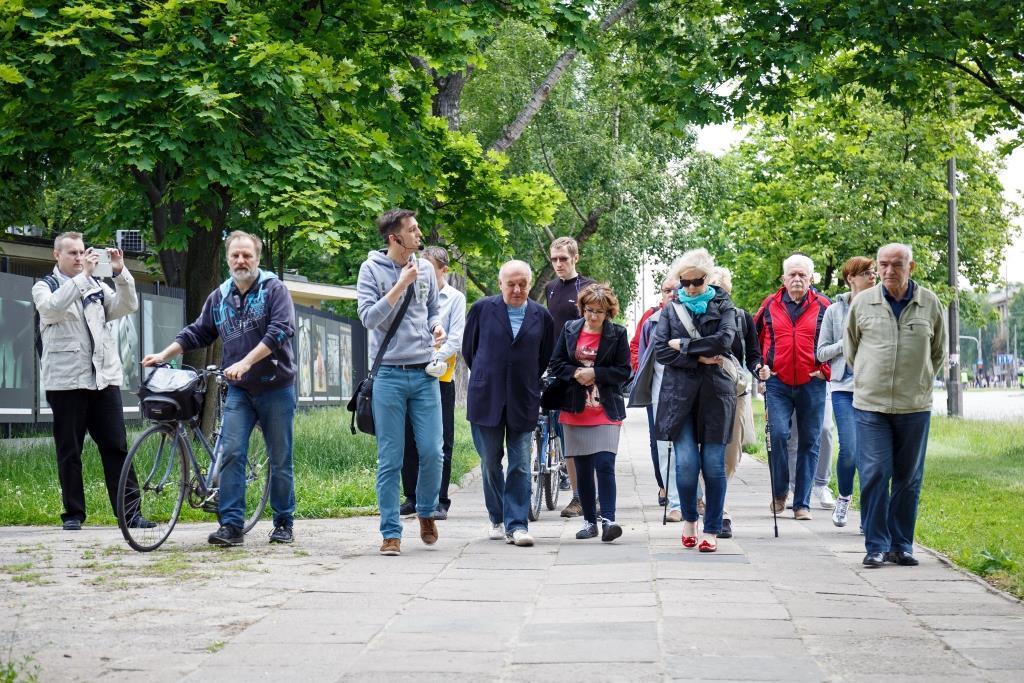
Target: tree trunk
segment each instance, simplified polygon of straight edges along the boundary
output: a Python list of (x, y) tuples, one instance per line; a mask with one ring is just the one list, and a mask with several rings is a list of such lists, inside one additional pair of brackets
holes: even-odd
[(472, 73), (473, 67), (469, 66), (463, 71), (455, 72), (443, 77), (435, 77), (434, 81), (437, 91), (432, 99), (432, 114), (447, 120), (449, 130), (459, 130), (461, 125), (461, 111), (460, 107), (462, 92)]

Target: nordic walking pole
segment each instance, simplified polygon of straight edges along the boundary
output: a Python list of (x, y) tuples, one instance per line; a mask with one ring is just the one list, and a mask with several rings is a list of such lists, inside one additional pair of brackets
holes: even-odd
[(771, 501), (770, 505), (773, 515), (774, 535), (777, 539), (779, 535), (777, 521), (777, 514), (775, 506), (774, 484), (774, 480), (772, 464), (772, 455), (771, 434), (767, 400), (765, 393), (765, 438), (770, 481), (770, 494)]
[[(669, 481), (665, 481), (665, 488), (666, 493), (665, 498), (665, 503), (663, 507), (663, 526), (667, 524), (667, 511), (669, 503)], [(667, 450), (667, 477), (674, 476), (671, 467), (671, 458), (674, 447), (671, 444)]]

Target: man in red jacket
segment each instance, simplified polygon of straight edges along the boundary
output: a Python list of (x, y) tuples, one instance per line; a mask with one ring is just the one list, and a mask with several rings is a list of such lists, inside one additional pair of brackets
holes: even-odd
[(758, 372), (759, 379), (766, 382), (765, 398), (771, 436), (772, 468), (774, 488), (772, 505), (777, 513), (784, 511), (789, 482), (786, 443), (790, 437), (792, 415), (796, 420), (799, 432), (793, 507), (795, 520), (811, 520), (809, 511), (811, 487), (817, 464), (826, 395), (826, 383), (829, 378), (829, 365), (816, 360), (815, 352), (824, 314), (830, 302), (811, 288), (814, 270), (812, 260), (803, 254), (793, 254), (783, 262), (782, 287), (764, 300), (755, 317), (755, 323), (764, 361)]

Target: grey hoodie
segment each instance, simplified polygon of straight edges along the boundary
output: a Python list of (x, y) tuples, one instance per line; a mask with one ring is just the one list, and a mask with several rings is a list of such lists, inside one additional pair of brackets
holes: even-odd
[(424, 259), (417, 257), (418, 277), (416, 282), (410, 285), (394, 307), (384, 298), (399, 278), (402, 269), (383, 249), (370, 252), (360, 267), (357, 283), (357, 308), (359, 319), (369, 331), (369, 358), (372, 363), (405, 297), (411, 293), (413, 297), (396, 333), (384, 355), (382, 365), (403, 365), (429, 362), (433, 354), (433, 337), (430, 330), (440, 323), (437, 286), (433, 266)]

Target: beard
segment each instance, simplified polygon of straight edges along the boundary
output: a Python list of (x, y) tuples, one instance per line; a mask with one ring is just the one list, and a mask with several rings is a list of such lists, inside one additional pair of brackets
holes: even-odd
[(241, 285), (249, 285), (254, 282), (258, 275), (258, 268), (248, 269), (240, 268), (232, 271), (231, 276), (235, 283)]

